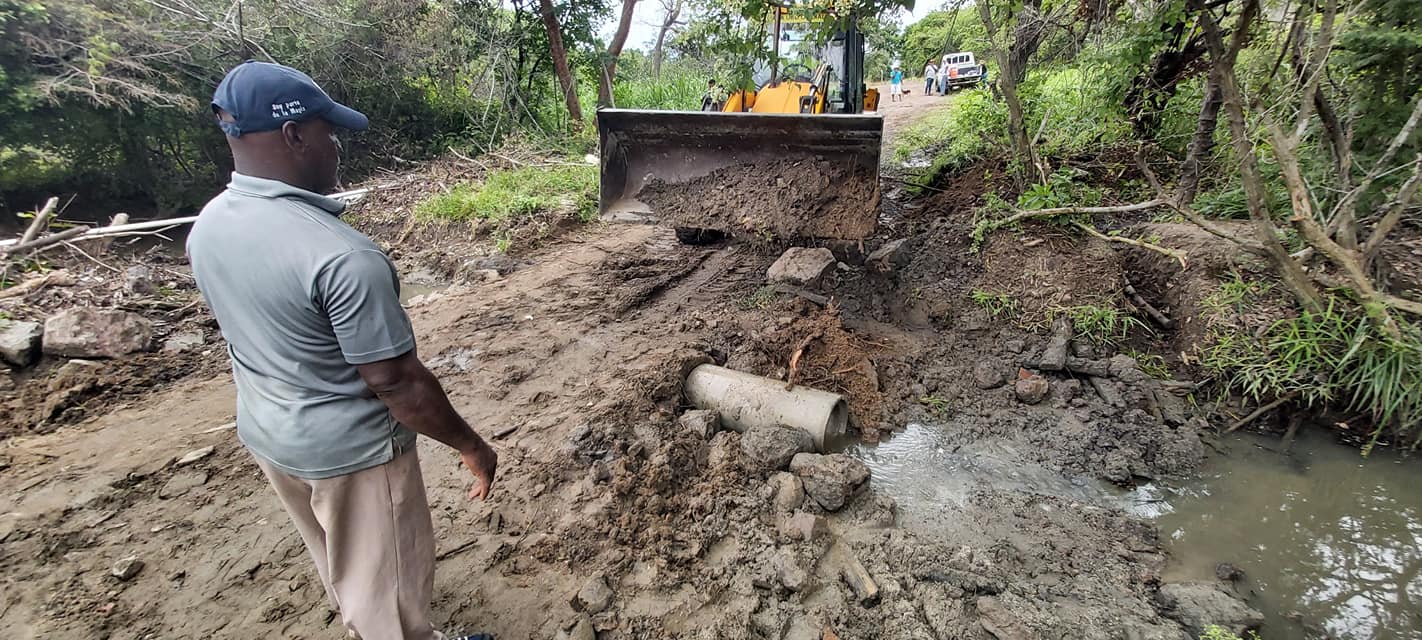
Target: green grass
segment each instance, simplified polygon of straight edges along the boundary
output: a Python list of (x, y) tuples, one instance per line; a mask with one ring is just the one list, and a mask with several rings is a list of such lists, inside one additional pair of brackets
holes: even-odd
[(1416, 429), (1422, 420), (1422, 328), (1399, 320), (1402, 340), (1387, 336), (1359, 310), (1335, 299), (1322, 311), (1276, 321), (1260, 337), (1235, 331), (1216, 332), (1212, 345), (1201, 352), (1201, 365), (1225, 383), (1229, 389), (1259, 403), (1291, 395), (1306, 407), (1327, 408), (1370, 415), (1375, 428), (1365, 454), (1389, 428), (1400, 437), (1413, 433), (1411, 447), (1415, 449), (1422, 443), (1422, 430)]
[(1008, 294), (996, 293), (976, 289), (971, 292), (971, 299), (994, 318), (1009, 318), (1018, 316), (1019, 302)]
[(1142, 372), (1157, 380), (1170, 380), (1174, 378), (1163, 356), (1131, 350), (1125, 353), (1136, 361)]
[(1150, 329), (1143, 321), (1112, 306), (1102, 306), (1089, 304), (1066, 307), (1055, 307), (1049, 310), (1047, 316), (1048, 325), (1058, 317), (1066, 317), (1071, 320), (1078, 339), (1087, 339), (1097, 344), (1114, 344), (1127, 337), (1131, 329)]
[(1242, 637), (1218, 625), (1208, 625), (1198, 640), (1259, 640), (1260, 636), (1255, 632), (1251, 631)]
[(481, 183), (460, 184), (445, 194), (437, 195), (417, 205), (416, 214), (425, 219), (460, 221), (480, 219), (495, 222), (514, 222), (531, 216), (562, 213), (586, 222), (595, 218), (597, 213), (597, 168), (591, 165), (567, 164), (548, 167), (527, 167), (511, 170), (495, 170)]
[(741, 300), (739, 304), (741, 308), (746, 310), (755, 309), (767, 309), (773, 301), (776, 293), (774, 286), (766, 285), (759, 288), (750, 295)]
[(1205, 307), (1219, 313), (1231, 310), (1239, 313), (1247, 304), (1256, 300), (1270, 289), (1270, 283), (1261, 281), (1249, 281), (1236, 271), (1231, 271), (1229, 279), (1219, 285), (1216, 291), (1205, 297), (1201, 302)]
[(919, 403), (927, 407), (934, 416), (940, 418), (946, 418), (951, 408), (951, 402), (944, 398), (932, 394), (919, 397)]

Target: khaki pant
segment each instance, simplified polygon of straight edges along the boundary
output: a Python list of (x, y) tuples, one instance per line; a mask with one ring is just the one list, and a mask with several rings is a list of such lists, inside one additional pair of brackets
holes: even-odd
[(434, 630), (427, 613), (432, 593), (435, 558), (433, 529), (417, 454), (413, 449), (387, 463), (350, 474), (318, 480), (303, 479), (284, 473), (257, 457), (258, 464), (268, 478), (305, 543), (333, 606), (338, 609), (351, 636), (367, 640), (444, 640), (444, 635)]

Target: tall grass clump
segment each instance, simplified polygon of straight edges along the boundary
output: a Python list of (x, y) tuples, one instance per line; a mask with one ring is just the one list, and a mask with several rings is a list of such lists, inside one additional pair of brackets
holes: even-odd
[(647, 76), (624, 80), (615, 85), (613, 93), (616, 105), (620, 108), (666, 110), (700, 110), (701, 100), (707, 89), (707, 75), (673, 67), (668, 69), (664, 69), (660, 79)]
[(418, 204), (416, 210), (417, 215), (426, 219), (461, 221), (480, 219), (497, 223), (515, 221), (521, 218), (550, 214), (567, 214), (585, 222), (595, 218), (597, 211), (597, 173), (595, 165), (568, 164), (549, 167), (527, 167), (511, 170), (494, 170), (483, 182), (458, 185), (447, 193), (435, 196)]
[(1422, 444), (1422, 431), (1417, 428), (1422, 419), (1422, 329), (1399, 320), (1402, 339), (1389, 337), (1357, 309), (1334, 299), (1321, 312), (1308, 312), (1275, 322), (1260, 337), (1234, 332), (1217, 333), (1213, 344), (1202, 352), (1202, 365), (1231, 389), (1258, 403), (1292, 396), (1305, 406), (1363, 413), (1371, 418), (1374, 428), (1364, 454), (1389, 430), (1401, 439), (1410, 438), (1413, 450)]

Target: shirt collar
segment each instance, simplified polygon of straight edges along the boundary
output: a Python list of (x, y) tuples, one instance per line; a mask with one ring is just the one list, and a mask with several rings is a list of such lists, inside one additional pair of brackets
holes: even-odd
[(304, 201), (334, 215), (342, 213), (346, 207), (345, 202), (296, 187), (280, 181), (250, 176), (233, 172), (227, 189), (258, 197), (267, 198), (293, 198)]

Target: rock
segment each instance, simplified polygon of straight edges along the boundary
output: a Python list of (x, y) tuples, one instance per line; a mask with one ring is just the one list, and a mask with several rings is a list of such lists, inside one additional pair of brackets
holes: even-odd
[(1126, 383), (1142, 382), (1148, 380), (1149, 376), (1140, 370), (1136, 360), (1124, 354), (1117, 354), (1109, 359), (1109, 369), (1110, 375)]
[(820, 506), (828, 511), (836, 511), (844, 507), (851, 497), (867, 487), (870, 477), (870, 470), (863, 462), (843, 454), (822, 455), (809, 453), (798, 453), (791, 459), (790, 470), (804, 482), (806, 493)]
[(1250, 630), (1257, 629), (1264, 621), (1263, 615), (1213, 583), (1189, 582), (1166, 584), (1161, 587), (1156, 597), (1166, 616), (1179, 622), (1186, 627), (1191, 637), (1199, 637), (1209, 625), (1218, 625), (1237, 635), (1243, 635)]
[(887, 243), (867, 256), (867, 263), (877, 270), (887, 272), (896, 270), (908, 265), (912, 258), (906, 239), (899, 239)]
[(826, 276), (835, 269), (836, 260), (830, 249), (820, 248), (807, 248), (795, 247), (787, 250), (767, 269), (767, 280), (771, 283), (784, 283), (812, 287), (821, 284)]
[(1056, 398), (1060, 406), (1064, 406), (1079, 395), (1081, 391), (1081, 382), (1073, 378), (1053, 381), (1051, 384), (1051, 395)]
[(566, 629), (560, 630), (556, 636), (560, 640), (596, 640), (596, 633), (591, 619), (586, 615), (581, 615)]
[(1215, 570), (1216, 576), (1219, 580), (1229, 582), (1236, 582), (1244, 579), (1245, 575), (1244, 571), (1239, 567), (1231, 563), (1226, 562), (1222, 562), (1217, 565)]
[(1021, 354), (1025, 349), (1025, 342), (1020, 339), (1013, 339), (1003, 342), (1004, 348), (1007, 352), (1015, 354)]
[(1021, 402), (1034, 405), (1039, 403), (1046, 397), (1050, 390), (1049, 381), (1040, 375), (1032, 375), (1028, 377), (1017, 380), (1014, 387), (1015, 395)]
[(0, 359), (7, 363), (20, 367), (26, 367), (33, 363), (40, 353), (41, 341), (44, 332), (42, 327), (39, 323), (22, 321), (0, 320)]
[(794, 593), (802, 591), (809, 585), (810, 577), (809, 573), (798, 558), (787, 549), (780, 549), (772, 557), (770, 561), (771, 568), (775, 575), (776, 582), (787, 591)]
[(153, 271), (150, 267), (142, 265), (136, 265), (126, 268), (124, 289), (127, 294), (138, 296), (154, 295), (159, 289), (153, 280)]
[(169, 499), (183, 496), (195, 488), (204, 485), (209, 477), (207, 471), (197, 470), (186, 470), (173, 475), (159, 490), (159, 498)]
[(570, 603), (574, 609), (593, 615), (601, 612), (610, 606), (614, 596), (603, 574), (598, 573), (585, 583)]
[(206, 340), (202, 333), (195, 332), (186, 332), (173, 335), (164, 341), (162, 349), (165, 352), (185, 352), (202, 346), (206, 344)]
[(824, 626), (823, 622), (808, 615), (799, 615), (792, 620), (782, 640), (823, 640), (827, 637), (823, 633)]
[(1156, 385), (1154, 392), (1158, 407), (1165, 422), (1173, 426), (1182, 426), (1188, 421), (1188, 409), (1184, 399)]
[(213, 454), (215, 450), (215, 446), (209, 446), (194, 450), (182, 456), (175, 461), (176, 466), (185, 466), (201, 460)]
[(875, 494), (872, 498), (872, 503), (867, 513), (865, 521), (869, 526), (881, 528), (891, 528), (897, 523), (897, 503), (895, 499), (889, 496)]
[(710, 440), (720, 429), (720, 420), (719, 415), (716, 411), (708, 410), (691, 410), (684, 413), (679, 417), (678, 422), (683, 428), (687, 429), (706, 440)]
[(502, 278), (501, 273), (495, 269), (481, 269), (471, 272), (468, 277), (472, 281), (493, 282)]
[(505, 254), (500, 253), (493, 255), (469, 260), (462, 264), (456, 273), (456, 278), (468, 281), (488, 281), (487, 271), (494, 271), (497, 276), (505, 276), (517, 267), (516, 261)]
[(43, 351), (48, 354), (78, 358), (99, 357), (114, 358), (147, 349), (153, 337), (153, 325), (149, 320), (137, 314), (116, 310), (101, 310), (77, 307), (64, 310), (48, 318), (44, 325)]
[(1097, 377), (1090, 377), (1089, 380), (1092, 386), (1104, 402), (1113, 407), (1124, 407), (1126, 403), (1124, 396), (1119, 386), (1114, 382), (1105, 378)]
[(758, 426), (750, 428), (742, 434), (740, 443), (742, 454), (751, 466), (763, 471), (782, 471), (797, 454), (814, 450), (814, 439), (805, 431), (792, 427), (776, 425), (774, 426)]
[(110, 570), (110, 575), (121, 581), (128, 581), (134, 578), (143, 570), (145, 563), (135, 556), (129, 556), (120, 560), (113, 565)]
[(828, 533), (828, 525), (824, 517), (800, 511), (781, 520), (779, 528), (783, 537), (793, 541), (812, 541), (817, 538)]
[(1060, 317), (1053, 324), (1053, 334), (1043, 354), (1039, 365), (1041, 369), (1051, 371), (1060, 371), (1065, 367), (1068, 354), (1069, 345), (1073, 332), (1073, 327), (1070, 318)]
[(777, 512), (790, 512), (796, 510), (803, 504), (805, 496), (803, 483), (798, 477), (790, 473), (781, 471), (773, 474), (767, 481), (772, 490), (771, 502)]
[(1095, 350), (1091, 344), (1084, 340), (1077, 340), (1072, 342), (1071, 347), (1072, 355), (1077, 358), (1084, 359), (1092, 359), (1096, 357)]
[(990, 361), (980, 360), (974, 367), (973, 374), (975, 383), (979, 389), (984, 390), (993, 389), (1002, 386), (1006, 382), (1004, 373), (1001, 367)]

